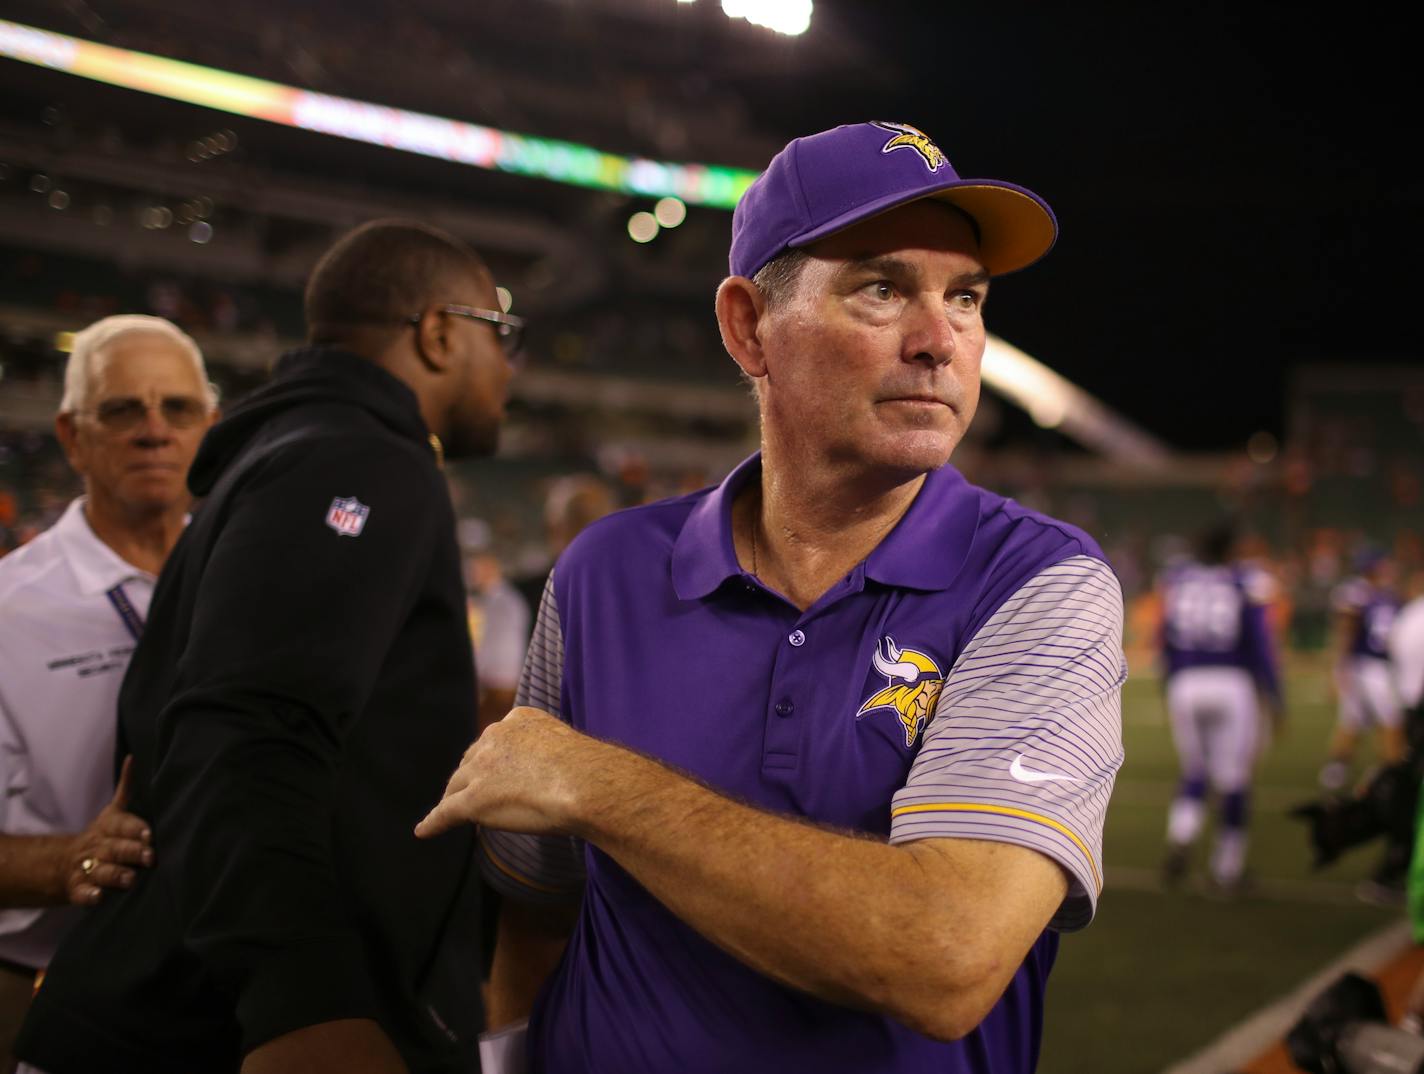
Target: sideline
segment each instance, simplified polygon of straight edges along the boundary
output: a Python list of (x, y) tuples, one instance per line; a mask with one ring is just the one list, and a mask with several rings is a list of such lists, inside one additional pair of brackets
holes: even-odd
[(1264, 1007), (1196, 1053), (1164, 1070), (1161, 1074), (1223, 1074), (1237, 1069), (1255, 1059), (1283, 1037), (1315, 996), (1347, 970), (1370, 976), (1412, 943), (1408, 920), (1400, 920), (1371, 935), (1289, 993)]

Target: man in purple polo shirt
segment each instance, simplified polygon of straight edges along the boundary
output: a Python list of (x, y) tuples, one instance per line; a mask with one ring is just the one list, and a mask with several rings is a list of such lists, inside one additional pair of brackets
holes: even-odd
[[(947, 462), (977, 406), (988, 278), (1029, 265), (1053, 245), (1057, 223), (1040, 197), (1005, 182), (960, 179), (932, 140), (910, 126), (866, 122), (792, 141), (747, 192), (734, 214), (730, 268), (715, 303), (724, 345), (757, 390), (763, 447), (714, 489), (612, 515), (588, 527), (559, 560), (543, 599), (515, 710), (474, 745), (418, 834), (429, 836), (466, 820), (480, 823), (489, 873), (511, 898), (495, 956), (490, 1024), (527, 1014), (530, 1068), (546, 1072), (918, 1071), (1026, 1074), (1037, 1064), (1045, 983), (1061, 932), (1088, 923), (1101, 887), (1101, 828), (1121, 752), (1119, 691), (1123, 678), (1121, 592), (1097, 545), (1083, 533), (967, 483)], [(579, 907), (571, 938), (547, 982), (540, 961), (559, 951), (529, 906), (543, 900), (553, 921), (561, 902)]]

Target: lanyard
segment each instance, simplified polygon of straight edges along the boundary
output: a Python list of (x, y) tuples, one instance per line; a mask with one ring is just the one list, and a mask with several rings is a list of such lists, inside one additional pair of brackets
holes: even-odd
[(136, 641), (140, 640), (145, 626), (144, 620), (135, 607), (123, 588), (124, 584), (120, 583), (106, 591), (106, 595), (129, 632)]

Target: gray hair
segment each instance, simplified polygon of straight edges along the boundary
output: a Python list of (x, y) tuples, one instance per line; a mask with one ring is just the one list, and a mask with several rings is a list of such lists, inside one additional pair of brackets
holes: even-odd
[(65, 368), (64, 391), (59, 409), (61, 413), (73, 413), (87, 405), (95, 360), (108, 347), (121, 338), (139, 334), (153, 334), (162, 336), (177, 344), (190, 358), (203, 388), (204, 396), (209, 407), (215, 407), (218, 401), (216, 388), (209, 382), (202, 354), (194, 340), (167, 319), (147, 315), (125, 314), (106, 317), (90, 325), (74, 335), (70, 354)]
[(804, 248), (787, 248), (758, 270), (751, 280), (765, 297), (768, 306), (776, 306), (788, 300), (795, 291), (803, 267), (811, 256)]
[[(786, 302), (795, 293), (803, 267), (812, 257), (804, 248), (789, 247), (783, 250), (764, 265), (752, 276), (751, 281), (763, 296), (768, 308), (776, 307)], [(758, 379), (739, 369), (738, 377), (756, 401), (760, 400)]]

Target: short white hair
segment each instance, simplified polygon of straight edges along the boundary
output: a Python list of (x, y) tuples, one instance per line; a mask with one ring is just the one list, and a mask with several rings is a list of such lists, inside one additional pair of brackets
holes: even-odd
[(178, 345), (190, 358), (203, 388), (204, 398), (210, 408), (217, 406), (217, 391), (208, 378), (202, 353), (194, 340), (170, 321), (154, 316), (130, 314), (108, 316), (90, 325), (74, 335), (70, 354), (65, 368), (64, 391), (60, 406), (60, 413), (74, 413), (87, 404), (92, 381), (95, 359), (108, 347), (121, 338), (139, 334), (153, 334), (165, 337)]

